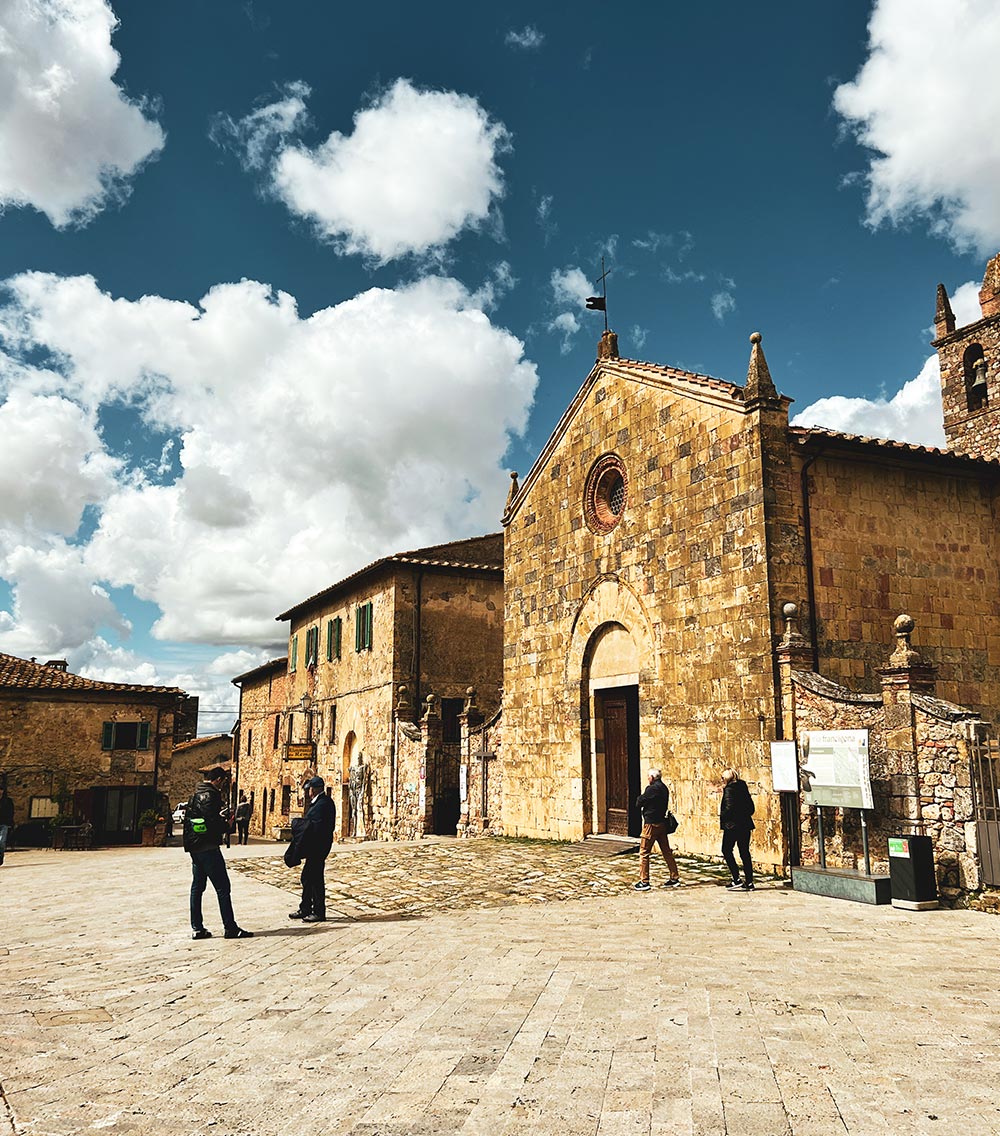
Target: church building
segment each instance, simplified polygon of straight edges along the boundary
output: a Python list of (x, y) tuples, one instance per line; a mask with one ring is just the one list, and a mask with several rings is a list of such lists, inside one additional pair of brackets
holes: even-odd
[(503, 520), (505, 617), (502, 828), (506, 835), (574, 839), (597, 833), (637, 835), (642, 824), (634, 805), (649, 765), (661, 766), (681, 825), (674, 842), (684, 851), (717, 856), (720, 771), (729, 765), (741, 770), (757, 800), (755, 853), (765, 865), (781, 866), (798, 823), (798, 801), (782, 805), (771, 789), (769, 743), (784, 737), (782, 690), (776, 653), (786, 603), (798, 605), (812, 670), (854, 691), (875, 691), (893, 643), (893, 619), (905, 611), (918, 622), (921, 654), (937, 675), (937, 697), (969, 708), (996, 728), (1000, 693), (1000, 255), (986, 267), (979, 322), (958, 330), (944, 289), (939, 287), (935, 344), (940, 356), (947, 449), (940, 449), (789, 425), (789, 400), (775, 389), (759, 334), (753, 333), (745, 385), (619, 356), (616, 334), (606, 330), (594, 365), (525, 480), (514, 479)]

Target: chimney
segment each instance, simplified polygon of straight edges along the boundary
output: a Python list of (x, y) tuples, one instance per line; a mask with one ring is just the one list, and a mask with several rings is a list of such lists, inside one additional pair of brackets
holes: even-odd
[(68, 662), (64, 659), (50, 659), (45, 664), (45, 666), (62, 672), (67, 672), (68, 668)]

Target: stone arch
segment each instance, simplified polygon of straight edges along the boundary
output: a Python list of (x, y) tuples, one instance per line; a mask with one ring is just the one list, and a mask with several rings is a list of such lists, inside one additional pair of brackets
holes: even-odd
[(594, 583), (582, 599), (571, 630), (571, 639), (566, 661), (566, 679), (568, 686), (579, 682), (594, 646), (593, 639), (595, 633), (605, 624), (619, 624), (632, 635), (642, 665), (639, 670), (647, 672), (647, 678), (659, 673), (661, 653), (654, 640), (652, 621), (638, 594), (626, 583), (616, 576), (603, 576)]
[(584, 833), (608, 831), (603, 758), (603, 723), (597, 704), (601, 697), (595, 693), (595, 683), (619, 688), (631, 698), (633, 721), (637, 746), (642, 723), (638, 708), (658, 674), (660, 653), (656, 648), (652, 622), (640, 598), (630, 586), (617, 577), (608, 575), (598, 579), (583, 597), (572, 627), (565, 671), (567, 691), (576, 689), (579, 694), (581, 804)]

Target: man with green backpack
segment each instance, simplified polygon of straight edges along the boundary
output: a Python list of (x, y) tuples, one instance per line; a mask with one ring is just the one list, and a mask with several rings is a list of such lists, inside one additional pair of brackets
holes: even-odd
[(240, 939), (253, 937), (253, 933), (239, 927), (235, 919), (231, 899), (231, 884), (220, 846), (232, 828), (228, 812), (224, 810), (221, 789), (228, 779), (228, 773), (220, 766), (205, 772), (205, 779), (196, 789), (188, 803), (184, 820), (183, 843), (192, 860), (192, 882), (190, 896), (190, 914), (193, 940), (212, 938), (212, 934), (204, 926), (202, 916), (202, 897), (210, 880), (216, 891), (226, 939)]

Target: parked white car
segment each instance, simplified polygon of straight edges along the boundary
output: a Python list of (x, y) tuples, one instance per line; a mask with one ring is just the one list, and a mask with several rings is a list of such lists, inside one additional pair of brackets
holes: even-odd
[(176, 807), (172, 815), (173, 824), (183, 825), (187, 804), (186, 802), (181, 802)]

